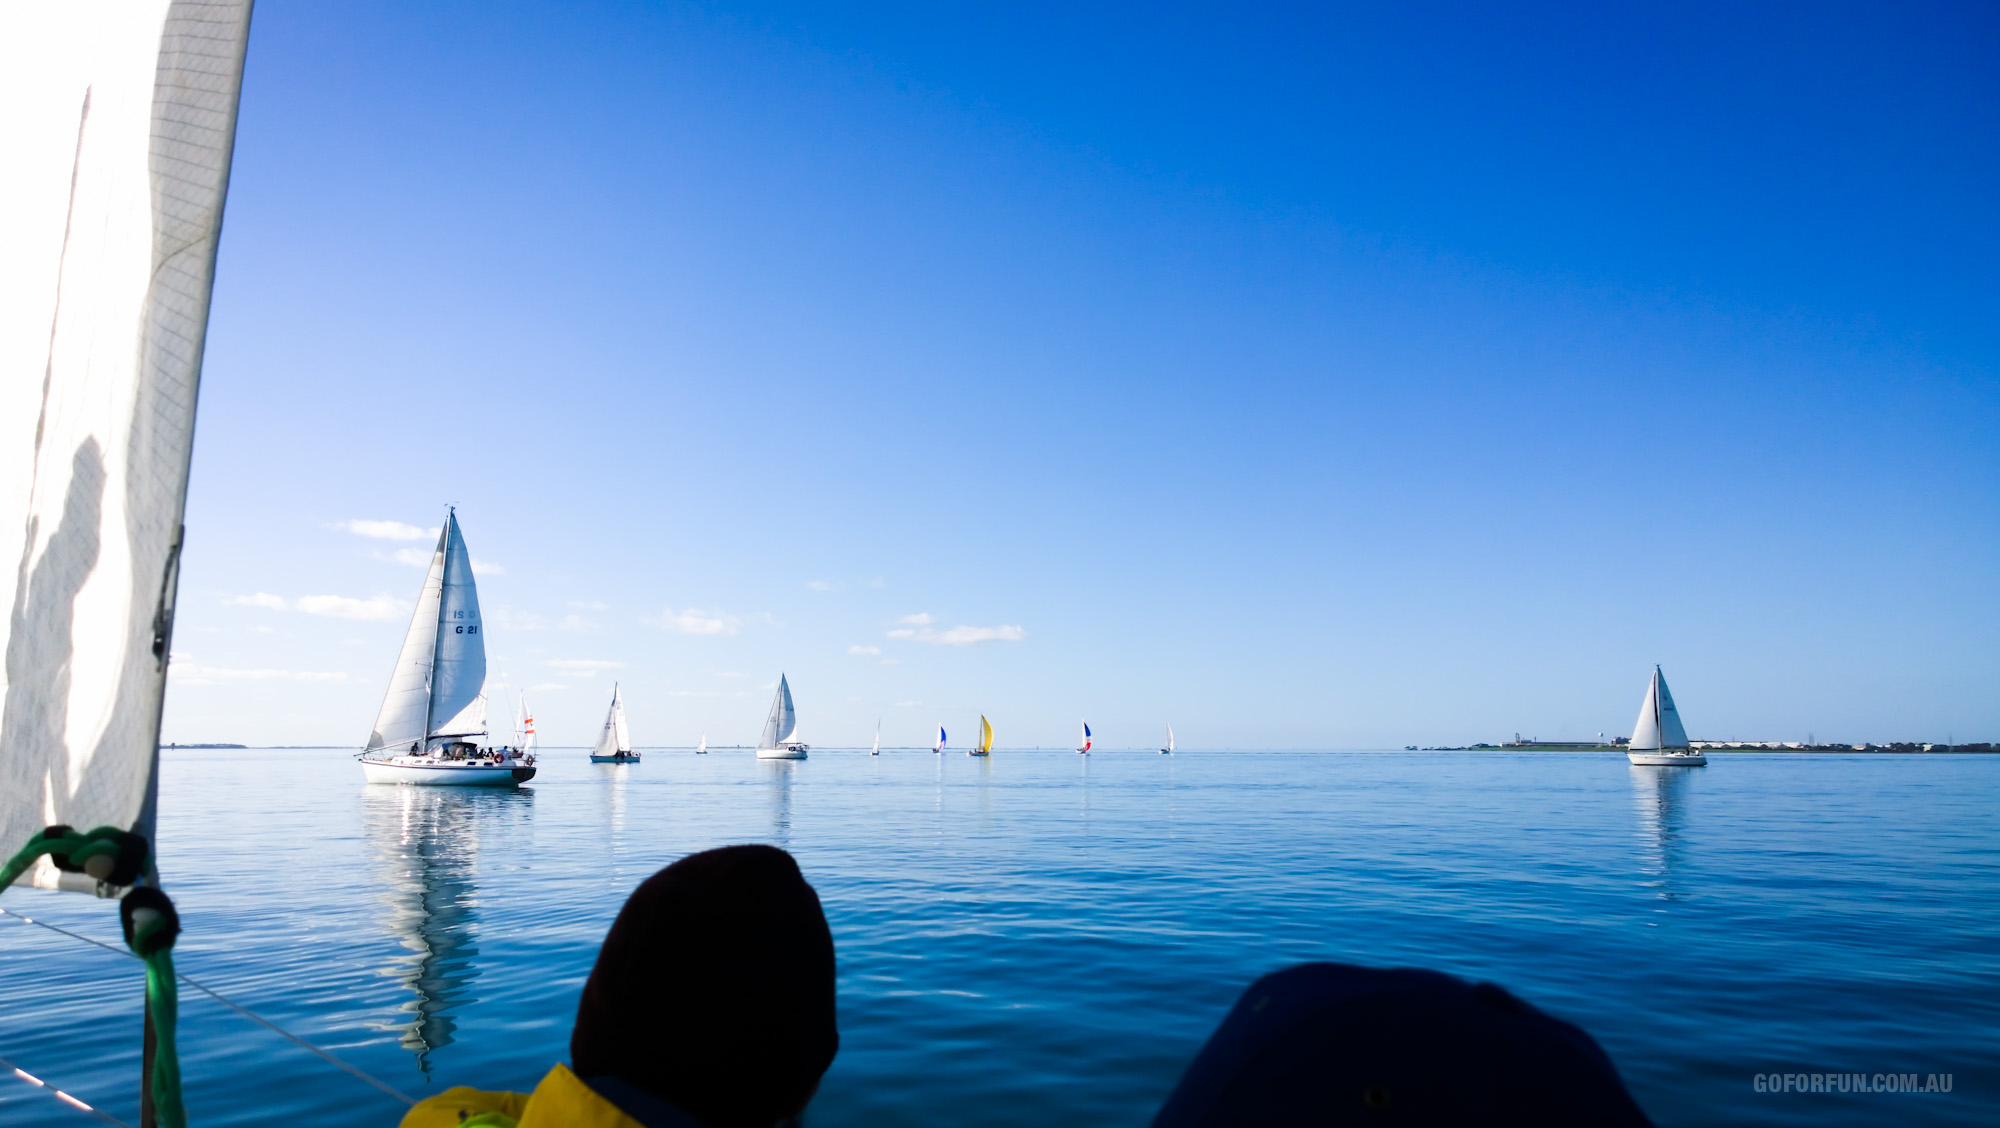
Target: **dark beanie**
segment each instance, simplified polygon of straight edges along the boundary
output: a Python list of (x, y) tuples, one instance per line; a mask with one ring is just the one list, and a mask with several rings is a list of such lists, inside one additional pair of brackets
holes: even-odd
[(582, 1077), (613, 1075), (684, 1110), (710, 1128), (765, 1128), (802, 1110), (837, 1052), (834, 944), (818, 899), (789, 853), (771, 846), (743, 844), (690, 855), (661, 870), (639, 886), (614, 921), (584, 989), (571, 1042), (572, 1068)]
[(1626, 1090), (1612, 1062), (1584, 1030), (1542, 1012), (1491, 983), (1473, 984), (1438, 972), (1305, 964), (1264, 977), (1248, 989), (1196, 1057), (1154, 1120), (1154, 1128), (1254, 1128), (1297, 1125), (1500, 1126), (1639, 1128), (1650, 1123)]

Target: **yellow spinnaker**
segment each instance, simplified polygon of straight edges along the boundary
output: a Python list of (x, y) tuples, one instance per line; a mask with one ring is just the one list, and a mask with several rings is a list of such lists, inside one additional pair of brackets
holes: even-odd
[(989, 721), (982, 714), (981, 719), (981, 751), (987, 753), (992, 750), (994, 738), (993, 729)]

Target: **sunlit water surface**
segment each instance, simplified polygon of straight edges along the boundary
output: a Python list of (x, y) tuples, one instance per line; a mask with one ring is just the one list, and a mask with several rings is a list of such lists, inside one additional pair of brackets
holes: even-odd
[[(842, 1049), (808, 1116), (809, 1125), (1143, 1125), (1236, 994), (1256, 975), (1304, 959), (1423, 966), (1496, 981), (1596, 1034), (1660, 1124), (1994, 1124), (2000, 1107), (2000, 758), (1721, 754), (1707, 769), (1643, 769), (1594, 754), (1229, 752), (948, 755), (817, 751), (804, 763), (758, 762), (745, 753), (653, 753), (639, 766), (590, 766), (580, 751), (551, 751), (533, 785), (514, 792), (369, 786), (342, 752), (171, 750), (164, 755), (161, 829), (166, 880), (186, 919), (179, 968), (412, 1095), (460, 1084), (527, 1090), (565, 1051), (576, 998), (609, 920), (639, 880), (682, 854), (721, 844), (763, 840), (791, 849), (822, 896), (838, 946)], [(130, 1122), (136, 1120), (141, 984), (137, 963), (0, 916), (0, 1054)], [(180, 1044), (194, 1124), (394, 1125), (397, 1103), (197, 994), (184, 991)], [(1951, 1095), (1756, 1094), (1753, 1074), (1803, 1071), (1952, 1073)], [(116, 942), (113, 905), (17, 888), (0, 905)], [(0, 1123), (81, 1126), (90, 1118), (0, 1076)]]

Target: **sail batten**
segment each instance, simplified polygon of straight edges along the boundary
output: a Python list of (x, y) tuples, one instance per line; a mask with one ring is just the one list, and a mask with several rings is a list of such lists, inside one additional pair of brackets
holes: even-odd
[[(76, 3), (16, 6), (0, 45), (0, 150), (7, 154), (8, 221), (0, 227), (0, 561), (8, 612), (0, 621), (0, 842), (9, 853), (49, 822), (127, 827), (151, 839), (160, 717), (167, 675), (196, 403), (249, 19), (249, 2), (194, 3), (153, 0), (110, 8)], [(29, 876), (36, 885), (55, 885), (57, 871), (44, 860)]]

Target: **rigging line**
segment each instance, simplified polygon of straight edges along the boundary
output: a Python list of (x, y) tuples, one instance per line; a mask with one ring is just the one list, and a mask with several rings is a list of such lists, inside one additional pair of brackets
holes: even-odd
[[(366, 1073), (331, 1053), (309, 1042), (177, 971), (175, 976), (181, 981), (377, 1089), (409, 1105), (414, 1105), (417, 1100)], [(0, 907), (0, 914), (56, 932), (130, 958), (139, 958), (135, 953), (61, 927)]]
[(22, 1081), (46, 1092), (54, 1098), (120, 1128), (132, 1127), (18, 1067), (4, 1057), (0, 1057), (0, 1068), (11, 1070), (14, 1076)]

